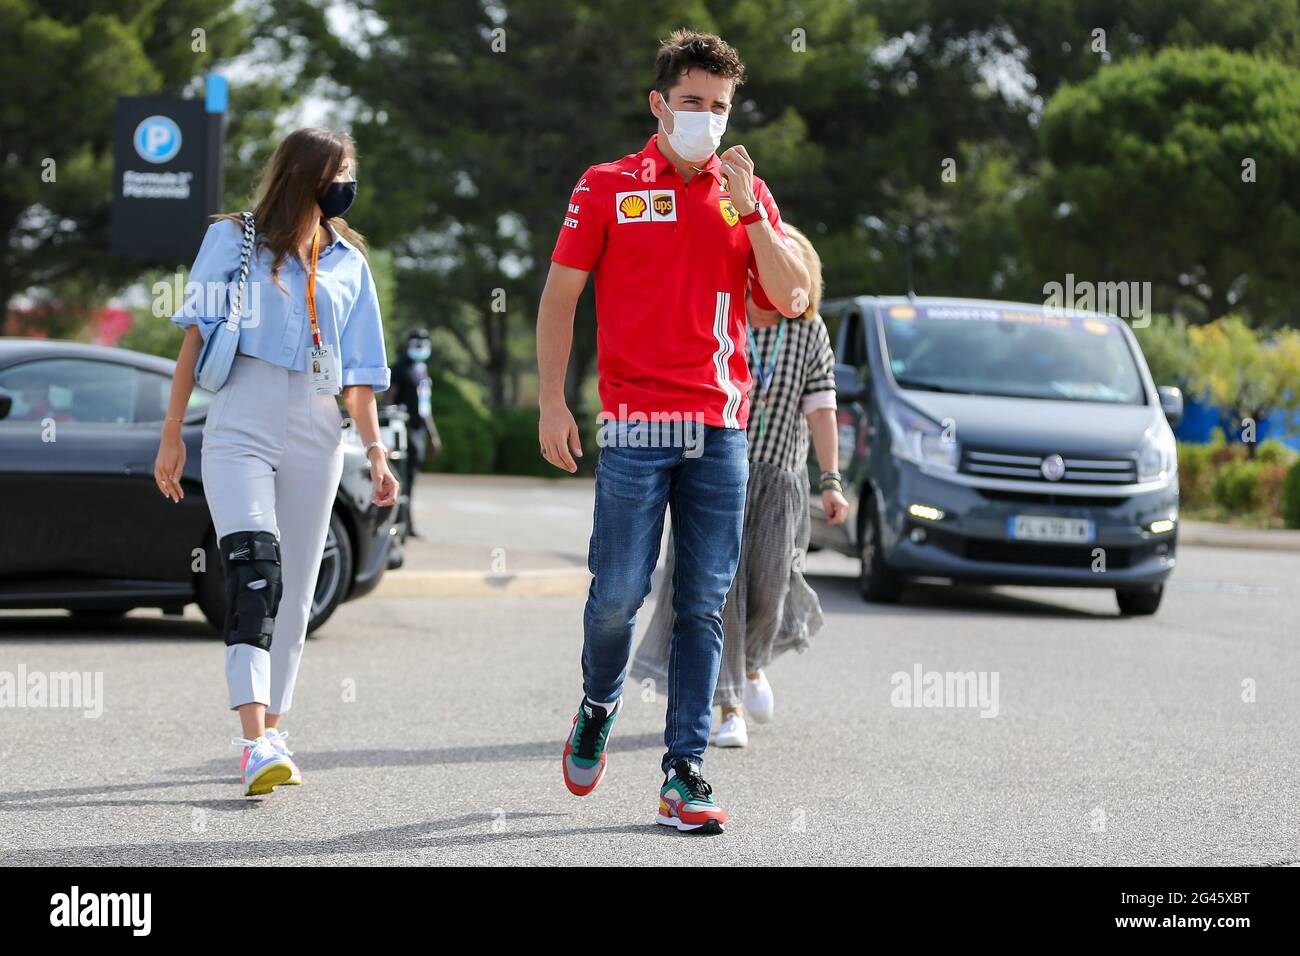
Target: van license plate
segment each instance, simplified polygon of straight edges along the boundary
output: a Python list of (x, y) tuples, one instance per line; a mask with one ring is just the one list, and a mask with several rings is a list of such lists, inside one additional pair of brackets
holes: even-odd
[(1092, 520), (1066, 518), (1050, 516), (1018, 515), (1008, 519), (1008, 533), (1010, 538), (1017, 540), (1026, 540), (1071, 543), (1091, 543), (1095, 537), (1095, 524)]

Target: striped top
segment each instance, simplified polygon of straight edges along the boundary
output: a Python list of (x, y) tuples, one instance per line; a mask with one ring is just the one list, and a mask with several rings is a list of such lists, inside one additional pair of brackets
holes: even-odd
[[(753, 385), (750, 394), (750, 413), (747, 428), (750, 461), (768, 463), (787, 469), (804, 470), (808, 456), (809, 432), (803, 406), (805, 397), (818, 393), (831, 392), (829, 406), (833, 407), (835, 358), (826, 327), (819, 315), (809, 319), (783, 319), (780, 324), (751, 330), (758, 353), (750, 346), (748, 355)], [(781, 323), (785, 327), (766, 399), (766, 426), (760, 438), (763, 401), (760, 377), (773, 365), (773, 351)]]

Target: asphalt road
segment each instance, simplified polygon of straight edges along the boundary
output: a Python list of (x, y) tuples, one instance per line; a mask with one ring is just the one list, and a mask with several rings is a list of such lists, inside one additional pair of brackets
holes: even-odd
[[(594, 795), (576, 799), (563, 788), (558, 757), (580, 692), (580, 598), (368, 599), (345, 605), (308, 646), (296, 705), (286, 722), (307, 782), (254, 802), (238, 796), (234, 718), (225, 710), (220, 648), (192, 607), (182, 621), (143, 611), (99, 627), (50, 614), (0, 615), (0, 671), (102, 673), (102, 715), (66, 708), (0, 707), (0, 865), (202, 863), (223, 865), (611, 863), (1116, 864), (1273, 864), (1300, 861), (1300, 745), (1297, 694), (1300, 554), (1188, 547), (1158, 617), (1120, 620), (1109, 591), (912, 588), (900, 607), (872, 607), (858, 600), (848, 559), (815, 554), (811, 574), (828, 616), (810, 652), (775, 663), (776, 720), (752, 730), (748, 750), (709, 751), (704, 768), (732, 819), (726, 835), (693, 838), (653, 825), (664, 706), (633, 688), (612, 737), (609, 775)], [(997, 682), (996, 717), (971, 707), (899, 707), (896, 675), (919, 668), (924, 672), (974, 672)], [(567, 556), (583, 526), (557, 514), (569, 537), (536, 547)]]

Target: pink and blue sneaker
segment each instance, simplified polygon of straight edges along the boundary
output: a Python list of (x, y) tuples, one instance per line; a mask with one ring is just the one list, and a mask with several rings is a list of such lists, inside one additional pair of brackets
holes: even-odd
[(242, 784), (244, 788), (243, 796), (260, 796), (272, 792), (275, 786), (288, 784), (296, 768), (290, 758), (281, 754), (264, 735), (254, 740), (238, 737), (232, 739), (232, 745), (244, 747), (241, 763)]
[[(273, 748), (284, 757), (291, 758), (292, 752), (285, 743), (288, 733), (277, 728), (267, 728), (265, 736)], [(303, 782), (300, 770), (295, 761), (290, 759), (293, 771), (285, 785), (297, 786)]]

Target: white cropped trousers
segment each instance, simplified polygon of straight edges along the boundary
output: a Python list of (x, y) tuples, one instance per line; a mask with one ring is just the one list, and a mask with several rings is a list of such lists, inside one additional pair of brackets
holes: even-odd
[[(310, 373), (289, 370), (254, 357), (236, 354), (228, 380), (211, 404), (204, 429), (201, 462), (203, 487), (218, 539), (237, 531), (265, 531), (276, 535), (280, 542), (283, 592), (276, 616), (270, 652), (248, 644), (227, 645), (225, 662), (230, 708), (253, 702), (265, 704), (270, 714), (283, 714), (290, 709), (330, 518), (343, 467), (342, 413), (334, 396), (313, 394)], [(221, 560), (219, 551), (208, 560)]]

